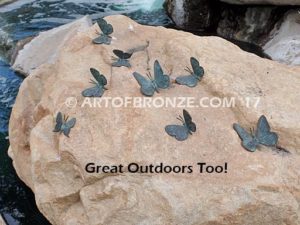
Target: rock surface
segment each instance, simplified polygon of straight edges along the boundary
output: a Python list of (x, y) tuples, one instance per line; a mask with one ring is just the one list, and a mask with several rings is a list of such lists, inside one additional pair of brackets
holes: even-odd
[(0, 225), (6, 225), (2, 218), (1, 214), (0, 217)]
[(280, 20), (284, 14), (280, 8), (267, 6), (263, 7), (245, 7), (235, 6), (231, 6), (223, 10), (222, 17), (219, 22), (217, 28), (217, 34), (223, 37), (248, 43), (254, 44), (258, 46), (262, 46), (265, 42), (269, 40), (269, 36), (270, 32), (274, 29), (276, 22)]
[(278, 27), (280, 28), (273, 31), (273, 37), (270, 41), (265, 44), (264, 48), (265, 52), (275, 60), (280, 62), (289, 64), (294, 65), (300, 65), (300, 15), (298, 11), (292, 11), (287, 13), (282, 23)]
[(16, 1), (17, 0), (0, 0), (0, 6), (2, 6), (8, 4), (9, 4)]
[[(142, 26), (123, 16), (112, 16), (105, 19), (114, 26), (113, 41), (111, 46), (92, 45), (91, 40), (96, 37), (99, 28), (95, 25), (85, 32), (79, 32), (63, 44), (55, 60), (40, 66), (22, 83), (10, 120), (10, 154), (18, 174), (34, 191), (38, 207), (53, 225), (130, 225), (134, 224), (157, 225), (211, 225), (258, 225), (265, 224), (280, 225), (285, 224), (296, 225), (300, 224), (300, 137), (299, 100), (300, 68), (287, 66), (244, 52), (231, 43), (217, 37), (200, 37), (187, 33), (161, 27)], [(165, 125), (177, 123), (176, 116), (182, 113), (182, 108), (99, 108), (81, 107), (82, 102), (81, 91), (89, 86), (89, 68), (94, 67), (107, 76), (108, 84), (104, 97), (143, 97), (131, 73), (135, 71), (145, 74), (150, 64), (151, 71), (154, 60), (158, 59), (165, 71), (171, 72), (171, 79), (183, 74), (191, 56), (197, 57), (207, 72), (203, 80), (195, 89), (173, 84), (170, 89), (162, 91), (154, 97), (236, 97), (239, 103), (233, 108), (187, 108), (197, 125), (197, 132), (184, 142), (179, 142), (167, 135), (164, 130)], [(84, 171), (85, 165), (91, 162), (101, 165), (115, 165), (136, 162), (143, 165), (164, 163), (168, 165), (187, 165), (204, 162), (214, 165), (228, 164), (228, 173), (216, 174), (199, 174), (196, 166), (193, 174), (89, 174)], [(265, 148), (252, 154), (242, 149), (240, 139), (231, 127), (236, 121), (250, 128), (262, 114), (266, 115), (272, 127), (280, 136), (280, 145), (291, 151), (291, 155), (282, 155)], [(138, 52), (131, 57), (132, 68), (110, 68), (112, 49), (131, 49), (144, 44), (150, 42), (147, 51)], [(52, 132), (57, 111), (77, 118), (76, 126), (71, 130), (70, 139)], [(261, 101), (257, 108), (245, 106), (240, 99), (260, 97)], [(75, 97), (79, 104), (73, 107), (64, 104), (69, 97)]]
[(178, 27), (183, 28), (187, 30), (197, 30), (206, 29), (210, 28), (216, 24), (220, 15), (218, 13), (218, 6), (216, 7), (215, 1), (205, 0), (190, 1), (184, 0), (167, 0), (165, 3), (166, 9), (169, 15)]
[[(30, 74), (34, 69), (43, 64), (47, 62), (48, 63), (55, 62), (57, 58), (58, 54), (60, 50), (64, 45), (67, 42), (75, 35), (79, 32), (83, 32), (87, 29), (92, 25), (91, 19), (87, 16), (73, 22), (65, 25), (63, 25), (48, 32), (41, 32), (39, 36), (24, 46), (24, 48), (18, 52), (18, 55), (14, 61), (13, 69), (25, 75)], [(40, 49), (42, 45), (42, 50)], [(48, 44), (51, 43), (51, 45)]]

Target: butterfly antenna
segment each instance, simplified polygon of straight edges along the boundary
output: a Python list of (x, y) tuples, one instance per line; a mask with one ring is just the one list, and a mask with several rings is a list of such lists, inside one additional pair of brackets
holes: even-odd
[(149, 72), (148, 71), (147, 76), (151, 81), (152, 79), (152, 77), (151, 72)]
[(185, 67), (184, 70), (188, 72), (189, 72), (189, 68), (187, 67)]
[(182, 122), (181, 118), (177, 117), (176, 119)]
[(184, 118), (180, 115), (181, 120), (184, 121)]
[(69, 116), (66, 116), (66, 117), (65, 121), (66, 123), (69, 118)]
[(184, 121), (181, 115), (180, 115), (176, 118), (183, 123), (184, 123)]

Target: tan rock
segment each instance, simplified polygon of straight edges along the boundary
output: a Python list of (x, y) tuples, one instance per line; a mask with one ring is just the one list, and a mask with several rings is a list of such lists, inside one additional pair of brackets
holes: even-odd
[(64, 45), (68, 41), (79, 32), (83, 32), (89, 28), (92, 24), (91, 19), (87, 16), (82, 18), (71, 23), (58, 27), (47, 32), (42, 32), (35, 38), (24, 46), (22, 50), (19, 51), (17, 56), (12, 67), (15, 70), (25, 75), (29, 74), (36, 68), (41, 65), (45, 63), (51, 63), (56, 61), (60, 50)]
[[(187, 33), (161, 27), (142, 26), (123, 16), (111, 16), (106, 19), (114, 25), (113, 41), (111, 46), (94, 45), (90, 42), (96, 35), (96, 25), (85, 32), (79, 32), (63, 44), (54, 63), (41, 65), (22, 83), (10, 121), (10, 153), (18, 174), (34, 191), (38, 207), (53, 225), (130, 225), (134, 224), (157, 225), (225, 225), (300, 224), (300, 179), (300, 129), (299, 104), (300, 68), (287, 66), (244, 52), (231, 43), (217, 37), (200, 37)], [(197, 57), (207, 72), (203, 80), (195, 89), (173, 84), (169, 90), (164, 90), (153, 97), (236, 97), (243, 99), (250, 97), (261, 97), (261, 102), (256, 109), (252, 107), (248, 108), (239, 101), (235, 108), (187, 108), (199, 128), (186, 142), (179, 142), (167, 135), (164, 130), (165, 125), (177, 123), (176, 116), (182, 113), (182, 108), (99, 108), (81, 107), (83, 100), (80, 92), (90, 86), (89, 81), (90, 77), (89, 70), (92, 66), (98, 69), (108, 78), (108, 88), (103, 97), (142, 97), (137, 84), (132, 75), (133, 70), (145, 74), (150, 64), (151, 72), (154, 60), (158, 59), (165, 71), (170, 72), (172, 79), (179, 75), (186, 74), (184, 67), (188, 65), (191, 56)], [(283, 156), (266, 148), (254, 153), (247, 152), (240, 145), (241, 141), (232, 128), (232, 123), (239, 122), (248, 127), (254, 126), (258, 118), (262, 114), (266, 115), (272, 127), (280, 135), (280, 145), (290, 150), (292, 154)], [(194, 174), (89, 174), (84, 171), (85, 165), (93, 161), (99, 165), (115, 165), (135, 162), (143, 165), (164, 163), (166, 165), (194, 165)], [(131, 60), (132, 68), (110, 68), (112, 49), (130, 49), (143, 45), (150, 41), (149, 49), (134, 54)], [(76, 125), (71, 131), (70, 138), (52, 133), (55, 117), (58, 110), (77, 119)], [(228, 162), (228, 172), (220, 174), (199, 174), (196, 165), (199, 161), (214, 165), (221, 165)], [(69, 97), (75, 97), (78, 102), (76, 107), (68, 107), (65, 103)]]
[(6, 5), (16, 1), (17, 0), (0, 0), (0, 6)]
[(6, 225), (2, 218), (1, 214), (0, 217), (0, 225)]
[[(14, 64), (16, 59), (19, 54), (19, 52), (23, 49), (26, 44), (27, 44), (35, 38), (34, 36), (30, 37), (29, 37), (21, 40), (17, 42), (13, 49), (12, 48), (12, 52), (10, 56), (10, 64), (12, 65)], [(24, 75), (24, 72), (23, 73)]]

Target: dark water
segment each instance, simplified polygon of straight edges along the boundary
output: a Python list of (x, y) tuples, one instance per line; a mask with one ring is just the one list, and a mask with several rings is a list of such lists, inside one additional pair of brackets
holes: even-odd
[(30, 189), (21, 181), (15, 173), (12, 164), (11, 160), (7, 154), (7, 149), (9, 145), (9, 141), (6, 139), (7, 133), (0, 133), (0, 191), (0, 209), (3, 219), (9, 224), (21, 224), (35, 225), (50, 224), (39, 212), (35, 204), (34, 196)]
[(9, 118), (11, 109), (14, 103), (16, 95), (17, 95), (19, 87), (22, 82), (23, 78), (21, 76), (17, 76), (10, 68), (10, 66), (5, 63), (6, 62), (0, 60), (0, 113), (0, 133), (8, 132), (7, 131), (8, 127), (8, 123), (7, 123)]
[(39, 213), (36, 207), (33, 194), (23, 183), (18, 177), (15, 172), (10, 159), (7, 154), (7, 150), (9, 145), (9, 141), (7, 137), (8, 123), (12, 107), (14, 103), (19, 87), (22, 82), (23, 78), (14, 73), (10, 68), (10, 66), (3, 61), (0, 60), (0, 211), (7, 224), (23, 224), (30, 225), (49, 224), (45, 218)]
[(50, 29), (72, 21), (86, 15), (90, 15), (93, 20), (107, 15), (118, 14), (124, 14), (134, 19), (141, 24), (166, 26), (172, 23), (166, 14), (162, 7), (163, 0), (121, 0), (117, 1), (107, 0), (85, 0), (70, 1), (68, 0), (51, 0), (47, 1), (43, 0), (35, 0), (23, 5), (20, 7), (6, 6), (0, 10), (0, 27), (5, 33), (9, 34), (9, 38), (15, 41), (16, 40), (24, 39), (26, 37), (34, 35), (41, 31)]
[(47, 30), (69, 22), (88, 14), (94, 19), (113, 14), (124, 14), (143, 24), (168, 26), (172, 24), (162, 8), (162, 0), (122, 0), (116, 1), (102, 0), (79, 0), (75, 1), (63, 0), (50, 0), (46, 1), (40, 0), (21, 0), (16, 3), (0, 8), (0, 212), (8, 225), (43, 225), (49, 223), (39, 212), (35, 204), (34, 196), (30, 189), (19, 179), (14, 170), (11, 160), (7, 154), (9, 143), (7, 136), (9, 117), (20, 85), (23, 79), (12, 71), (7, 63), (12, 49), (16, 42), (27, 37), (36, 35), (41, 31)]

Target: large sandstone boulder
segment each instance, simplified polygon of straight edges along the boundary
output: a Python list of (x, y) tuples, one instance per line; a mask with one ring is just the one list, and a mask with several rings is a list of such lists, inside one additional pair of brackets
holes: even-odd
[[(244, 52), (231, 43), (217, 37), (200, 37), (187, 33), (161, 27), (142, 26), (123, 16), (112, 16), (105, 19), (114, 26), (112, 46), (93, 45), (91, 40), (96, 37), (99, 28), (95, 25), (85, 32), (79, 32), (65, 42), (54, 62), (41, 65), (26, 78), (20, 89), (10, 120), (10, 154), (17, 172), (22, 179), (34, 191), (38, 207), (53, 225), (130, 225), (134, 224), (155, 225), (210, 225), (257, 225), (266, 224), (279, 225), (283, 224), (298, 225), (300, 221), (300, 137), (299, 97), (300, 68), (287, 66)], [(184, 142), (179, 142), (165, 133), (165, 125), (177, 123), (176, 116), (182, 113), (182, 108), (104, 108), (81, 107), (84, 100), (80, 92), (89, 86), (90, 67), (98, 68), (108, 79), (108, 88), (103, 97), (142, 97), (137, 84), (132, 75), (135, 70), (146, 75), (147, 68), (151, 68), (157, 58), (166, 72), (170, 72), (172, 79), (183, 74), (191, 56), (198, 58), (206, 72), (203, 81), (195, 88), (174, 85), (168, 90), (164, 90), (153, 97), (219, 97), (238, 98), (236, 107), (187, 108), (197, 125), (197, 132)], [(272, 127), (280, 136), (280, 145), (292, 153), (285, 156), (265, 147), (253, 154), (242, 149), (240, 139), (232, 128), (233, 123), (238, 122), (247, 127), (253, 127), (261, 114), (266, 115)], [(85, 171), (86, 163), (94, 162), (98, 165), (116, 165), (134, 162), (144, 165), (163, 163), (167, 165), (194, 165), (194, 174), (135, 174), (131, 173), (109, 174), (90, 174)], [(149, 41), (147, 50), (135, 53), (131, 60), (132, 68), (111, 68), (112, 49), (126, 50), (145, 45)], [(58, 111), (78, 119), (76, 125), (71, 131), (70, 138), (53, 133), (55, 117)], [(214, 165), (228, 165), (227, 173), (200, 174), (196, 166), (199, 161)], [(246, 107), (241, 99), (261, 97), (258, 107)], [(70, 104), (69, 97), (76, 97), (78, 104)]]

